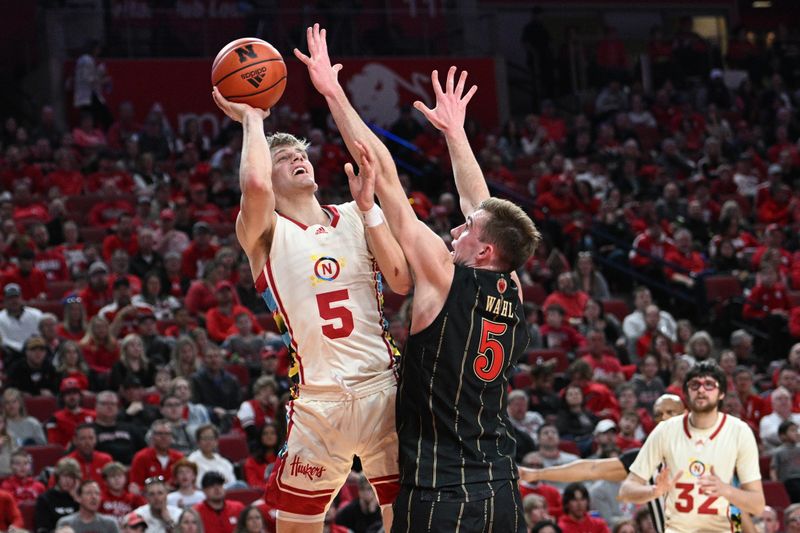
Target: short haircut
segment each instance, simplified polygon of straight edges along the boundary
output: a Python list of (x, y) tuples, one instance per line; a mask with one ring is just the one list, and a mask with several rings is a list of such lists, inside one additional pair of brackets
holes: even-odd
[(708, 359), (699, 362), (692, 367), (687, 373), (683, 385), (683, 391), (688, 397), (688, 384), (692, 379), (705, 376), (714, 378), (719, 383), (719, 391), (724, 394), (727, 390), (727, 378), (724, 372), (713, 359)]
[(21, 457), (26, 459), (30, 462), (32, 462), (32, 457), (30, 453), (26, 450), (21, 448), (19, 448), (15, 450), (10, 454), (10, 459), (12, 460), (16, 457)]
[(256, 395), (262, 390), (269, 387), (273, 388), (274, 391), (278, 392), (278, 385), (275, 379), (270, 376), (260, 376), (255, 382), (253, 386), (253, 394)]
[(200, 440), (200, 436), (206, 431), (212, 431), (215, 437), (218, 438), (219, 436), (219, 430), (214, 424), (208, 423), (209, 424), (204, 424), (198, 427), (195, 432), (195, 438), (198, 442)]
[(105, 480), (112, 476), (116, 474), (120, 474), (125, 475), (127, 471), (126, 467), (122, 463), (115, 461), (108, 463), (102, 468), (102, 475)]
[(585, 499), (589, 502), (589, 494), (587, 489), (585, 485), (579, 482), (575, 482), (570, 484), (564, 489), (563, 496), (563, 500), (562, 500), (564, 512), (566, 513), (568, 506), (570, 502), (576, 499), (576, 494), (578, 493), (582, 494)]
[(285, 146), (296, 146), (305, 151), (309, 146), (308, 141), (302, 138), (295, 137), (293, 134), (279, 132), (268, 136), (266, 140), (269, 146), (270, 151)]
[(92, 479), (88, 479), (81, 481), (81, 482), (78, 487), (77, 491), (78, 495), (82, 495), (84, 488), (89, 485), (94, 484), (98, 486), (98, 488), (100, 488), (99, 484), (96, 480)]
[(778, 431), (778, 435), (782, 436), (786, 434), (792, 426), (797, 427), (797, 424), (790, 419), (789, 419), (782, 421), (779, 426)]
[(753, 371), (749, 368), (743, 365), (738, 365), (734, 370), (732, 374), (733, 378), (735, 379), (738, 375), (745, 374), (746, 374), (752, 378), (753, 376)]
[(198, 469), (197, 464), (184, 457), (180, 459), (174, 463), (171, 470), (173, 479), (177, 477), (178, 472), (180, 468), (187, 468), (193, 471), (195, 478), (198, 474)]
[(561, 305), (557, 304), (549, 304), (545, 310), (546, 313), (551, 312), (555, 312), (559, 314), (563, 317), (565, 315), (565, 311), (563, 307)]
[(91, 423), (84, 422), (84, 423), (79, 424), (75, 429), (74, 435), (77, 435), (78, 431), (85, 429), (91, 429), (96, 435), (96, 430), (93, 424)]
[(541, 437), (541, 435), (544, 429), (549, 428), (554, 428), (558, 434), (558, 429), (556, 425), (553, 423), (545, 423), (540, 426), (537, 431), (537, 437)]
[(481, 231), (481, 240), (496, 246), (505, 269), (510, 272), (516, 270), (522, 266), (535, 251), (542, 239), (541, 234), (529, 216), (518, 206), (510, 201), (496, 198), (486, 198), (478, 207), (490, 214)]

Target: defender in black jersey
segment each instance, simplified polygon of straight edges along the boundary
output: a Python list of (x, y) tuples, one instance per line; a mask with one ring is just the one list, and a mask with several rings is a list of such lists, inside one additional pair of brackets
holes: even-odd
[(372, 164), (366, 146), (362, 151), (359, 177), (348, 171), (353, 197), (370, 192), (373, 178), (388, 223), (409, 262), (415, 284), (410, 337), (401, 360), (401, 378), (397, 399), (397, 424), (400, 443), (400, 493), (395, 502), (392, 532), (443, 531), (478, 532), (482, 531), (525, 532), (525, 526), (513, 458), (515, 446), (506, 412), (507, 375), (526, 348), (528, 339), (519, 287), (514, 271), (524, 264), (542, 238), (532, 221), (516, 204), (491, 197), (464, 130), (465, 109), (477, 86), (464, 93), (465, 71), (455, 83), (455, 67), (451, 67), (443, 91), (436, 71), (431, 75), (437, 106), (432, 111), (419, 102), (414, 104), (446, 137), (466, 223), (453, 230), (452, 255), (442, 239), (415, 217), (394, 169)]

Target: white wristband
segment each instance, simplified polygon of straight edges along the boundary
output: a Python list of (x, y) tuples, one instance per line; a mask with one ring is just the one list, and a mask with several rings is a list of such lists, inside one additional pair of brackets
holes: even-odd
[(383, 214), (381, 208), (377, 204), (373, 204), (373, 207), (369, 210), (365, 212), (361, 210), (361, 214), (365, 225), (368, 228), (379, 226), (380, 224), (384, 223), (384, 219)]

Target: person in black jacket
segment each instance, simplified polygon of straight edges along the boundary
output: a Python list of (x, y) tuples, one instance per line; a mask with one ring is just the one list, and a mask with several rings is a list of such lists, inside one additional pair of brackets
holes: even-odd
[(81, 479), (81, 467), (75, 459), (65, 457), (58, 461), (54, 473), (56, 481), (54, 486), (37, 497), (35, 507), (35, 533), (49, 533), (54, 530), (58, 519), (78, 511), (79, 506), (75, 498), (77, 489)]
[(562, 438), (575, 441), (584, 457), (591, 447), (593, 432), (598, 420), (596, 416), (584, 407), (584, 397), (580, 387), (569, 385), (565, 391), (563, 407), (558, 413), (556, 425)]
[(241, 402), (241, 386), (237, 379), (223, 368), (224, 360), (221, 351), (213, 346), (209, 346), (205, 354), (203, 367), (191, 377), (194, 398), (196, 403), (204, 404), (208, 411), (220, 419), (226, 415), (228, 411), (237, 410)]
[(16, 388), (25, 394), (34, 396), (43, 395), (55, 395), (58, 389), (59, 382), (57, 373), (51, 362), (46, 360), (47, 348), (45, 340), (37, 334), (26, 339), (24, 350), (24, 358), (16, 361), (8, 370), (8, 386)]

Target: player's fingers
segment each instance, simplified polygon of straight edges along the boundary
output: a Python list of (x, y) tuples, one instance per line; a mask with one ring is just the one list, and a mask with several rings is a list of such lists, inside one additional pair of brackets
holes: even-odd
[(316, 45), (314, 37), (313, 28), (308, 26), (307, 31), (307, 41), (310, 55), (314, 55), (316, 52)]
[(310, 61), (310, 57), (301, 52), (298, 48), (294, 48), (294, 55), (302, 62), (306, 65), (309, 65)]
[(344, 165), (344, 170), (348, 178), (348, 180), (352, 181), (357, 179), (357, 175), (356, 177), (353, 166), (350, 162), (349, 162)]
[(413, 107), (425, 115), (426, 119), (432, 111), (433, 110), (429, 108), (421, 101), (418, 100), (413, 103)]
[(337, 73), (342, 70), (343, 66), (342, 64), (337, 64), (332, 67), (332, 68), (335, 74), (339, 74)]
[(454, 80), (455, 76), (456, 68), (455, 66), (451, 66), (448, 71), (446, 82), (446, 91), (448, 94), (452, 94), (454, 90)]
[(327, 53), (327, 43), (326, 36), (327, 34), (326, 29), (321, 29), (320, 34), (319, 43), (320, 51), (326, 53)]
[(458, 82), (455, 89), (455, 96), (460, 99), (464, 89), (467, 76), (467, 71), (463, 70), (460, 75)]
[(443, 93), (443, 91), (439, 79), (438, 74), (438, 70), (433, 70), (431, 75), (432, 85), (434, 93), (437, 97)]
[(467, 93), (462, 99), (462, 104), (467, 105), (470, 101), (478, 89), (477, 85), (473, 85)]

